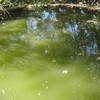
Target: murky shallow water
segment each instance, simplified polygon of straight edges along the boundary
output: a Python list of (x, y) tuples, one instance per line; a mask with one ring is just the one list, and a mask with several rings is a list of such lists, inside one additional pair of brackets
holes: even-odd
[(17, 18), (13, 20), (7, 21), (0, 25), (0, 100), (99, 100), (100, 98), (100, 41), (100, 14), (96, 12), (90, 12), (86, 10), (70, 9), (61, 8), (57, 9), (43, 10), (36, 10), (29, 14), (27, 18)]

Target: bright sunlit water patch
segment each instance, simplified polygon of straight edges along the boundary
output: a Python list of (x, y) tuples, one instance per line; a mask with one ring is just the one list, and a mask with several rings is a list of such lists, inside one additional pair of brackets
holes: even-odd
[[(100, 36), (99, 32), (100, 32), (98, 13), (92, 13), (88, 11), (75, 9), (55, 8), (57, 9), (44, 10), (40, 10), (34, 11), (30, 14), (28, 18), (19, 18), (3, 22), (6, 24), (0, 24), (0, 100), (99, 100), (100, 98), (100, 59), (99, 61), (100, 55)], [(98, 24), (90, 23), (86, 20), (94, 20), (94, 17), (98, 22)], [(77, 18), (80, 17), (81, 19)]]

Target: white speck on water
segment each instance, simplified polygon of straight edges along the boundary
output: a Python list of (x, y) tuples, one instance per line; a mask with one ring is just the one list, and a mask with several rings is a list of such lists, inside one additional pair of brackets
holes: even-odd
[(96, 80), (96, 77), (93, 77), (93, 80)]
[(48, 83), (48, 81), (45, 81), (45, 83)]
[(1, 92), (4, 96), (5, 94), (6, 93), (4, 89), (2, 89)]
[(90, 70), (90, 68), (86, 68), (89, 70)]
[(21, 39), (24, 39), (25, 37), (25, 35), (23, 35), (22, 34)]
[(2, 25), (5, 25), (7, 23), (2, 23)]
[(46, 89), (48, 89), (48, 86), (46, 86)]
[(51, 61), (54, 63), (57, 61), (54, 59)]
[(63, 69), (62, 74), (68, 74), (68, 70), (64, 70)]
[(40, 92), (36, 95), (40, 96), (42, 94)]
[(48, 50), (45, 50), (45, 53), (48, 53)]

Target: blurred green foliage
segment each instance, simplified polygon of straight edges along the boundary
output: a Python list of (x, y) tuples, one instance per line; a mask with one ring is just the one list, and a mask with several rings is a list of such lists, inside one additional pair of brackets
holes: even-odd
[(0, 4), (2, 4), (12, 6), (20, 5), (27, 4), (32, 4), (43, 3), (41, 4), (45, 3), (46, 4), (52, 1), (55, 2), (61, 2), (59, 3), (63, 2), (61, 3), (68, 2), (72, 3), (73, 2), (74, 3), (75, 2), (79, 3), (77, 2), (82, 2), (92, 4), (92, 3), (95, 4), (100, 2), (100, 0), (0, 0)]

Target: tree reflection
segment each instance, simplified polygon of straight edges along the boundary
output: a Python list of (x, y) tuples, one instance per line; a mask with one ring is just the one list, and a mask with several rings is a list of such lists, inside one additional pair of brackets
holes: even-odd
[(38, 13), (40, 14), (38, 18), (33, 15), (32, 18), (29, 19), (29, 26), (28, 24), (29, 29), (33, 30), (36, 34), (40, 34), (39, 35), (44, 37), (45, 38), (51, 38), (56, 40), (57, 39), (59, 40), (63, 38), (64, 39), (68, 39), (64, 36), (60, 34), (66, 34), (66, 35), (70, 34), (70, 38), (71, 37), (74, 44), (75, 53), (76, 52), (78, 53), (76, 54), (83, 55), (87, 54), (90, 55), (94, 55), (98, 54), (99, 50), (100, 43), (99, 38), (100, 37), (99, 34), (100, 30), (99, 25), (100, 27), (99, 20), (99, 15), (96, 11), (95, 13), (91, 11), (80, 9), (82, 10), (77, 9), (61, 8), (57, 8), (50, 10), (46, 10), (40, 11), (37, 13), (36, 11), (32, 12), (38, 15)]

